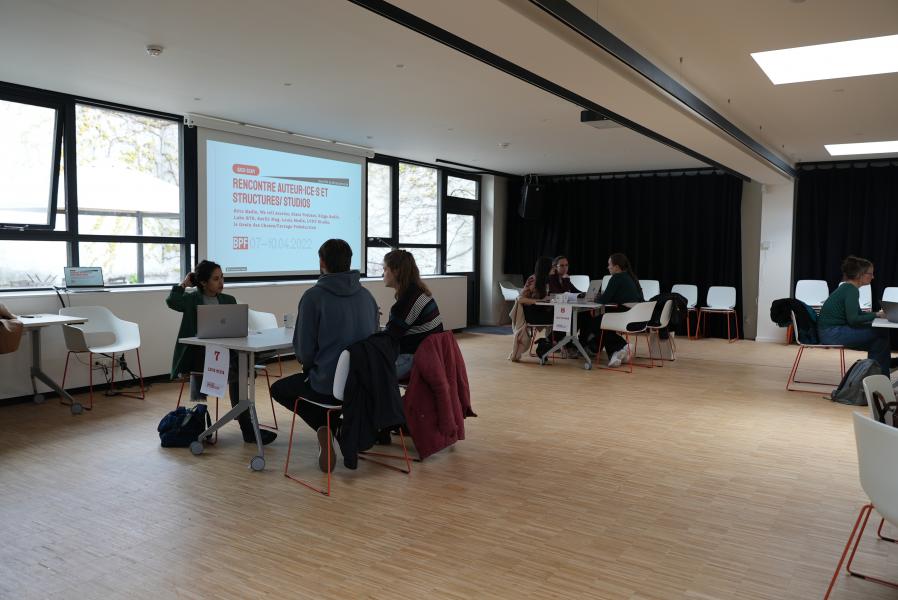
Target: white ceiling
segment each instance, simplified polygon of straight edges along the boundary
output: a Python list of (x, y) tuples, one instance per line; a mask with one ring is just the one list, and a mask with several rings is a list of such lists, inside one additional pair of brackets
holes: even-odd
[[(112, 0), (0, 0), (0, 80), (179, 114), (199, 113), (372, 147), (377, 152), (426, 161), (441, 158), (513, 173), (573, 173), (698, 167), (700, 162), (623, 128), (600, 131), (579, 123), (579, 108), (343, 0), (274, 0), (251, 4), (230, 0), (207, 2)], [(889, 33), (898, 30), (898, 1), (865, 0), (863, 10), (855, 4), (816, 0), (797, 5), (789, 0), (743, 2), (716, 0), (579, 0), (576, 5), (690, 88), (749, 134), (793, 161), (827, 159), (821, 143), (859, 141), (874, 134), (898, 139), (898, 120), (887, 114), (897, 97), (895, 75), (773, 87), (746, 52)], [(776, 181), (779, 176), (749, 152), (523, 0), (397, 0), (393, 3), (760, 181)], [(150, 58), (143, 50), (148, 43), (165, 46), (162, 57)]]

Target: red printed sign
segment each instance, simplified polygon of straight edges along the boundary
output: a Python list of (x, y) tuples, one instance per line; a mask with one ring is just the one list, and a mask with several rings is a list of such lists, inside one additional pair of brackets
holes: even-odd
[(261, 173), (259, 167), (250, 165), (238, 164), (234, 164), (232, 168), (233, 172), (238, 174), (247, 175), (257, 176)]
[(248, 250), (249, 246), (248, 237), (242, 236), (234, 236), (233, 239), (232, 250)]

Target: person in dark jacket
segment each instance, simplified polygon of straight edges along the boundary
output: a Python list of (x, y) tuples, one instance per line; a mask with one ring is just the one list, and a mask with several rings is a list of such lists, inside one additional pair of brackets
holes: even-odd
[(872, 282), (874, 271), (873, 263), (868, 260), (853, 256), (847, 256), (842, 263), (843, 283), (836, 288), (823, 304), (818, 320), (818, 330), (820, 342), (824, 344), (842, 345), (853, 350), (866, 350), (869, 358), (877, 361), (883, 375), (890, 376), (890, 340), (887, 329), (871, 327), (875, 318), (884, 316), (882, 311), (875, 313), (862, 312), (859, 303), (859, 288)]
[[(612, 275), (606, 287), (595, 301), (604, 305), (614, 304), (622, 307), (625, 303), (643, 302), (643, 294), (637, 277), (628, 258), (623, 253), (613, 253), (608, 260), (608, 271)], [(614, 332), (608, 331), (601, 332), (601, 317), (595, 319), (596, 337), (601, 336), (604, 332), (604, 348), (608, 357), (608, 366), (614, 368), (619, 367), (624, 360), (629, 360), (631, 352), (623, 337)]]
[(394, 288), (396, 301), (390, 310), (386, 331), (398, 344), (398, 355), (396, 359), (396, 375), (399, 380), (407, 379), (413, 367), (414, 354), (422, 341), (429, 335), (443, 331), (443, 324), (437, 304), (430, 291), (421, 279), (419, 271), (412, 253), (404, 250), (393, 250), (385, 255), (383, 262), (385, 287)]
[[(296, 356), (303, 366), (303, 372), (278, 380), (271, 388), (272, 397), (291, 412), (298, 397), (328, 404), (340, 404), (333, 396), (334, 375), (339, 357), (343, 350), (374, 333), (378, 326), (378, 307), (371, 293), (360, 285), (360, 271), (350, 269), (352, 251), (348, 243), (339, 239), (329, 239), (318, 250), (322, 274), (314, 286), (301, 297), (298, 307), (298, 316), (293, 341)], [(332, 441), (327, 434), (327, 411), (323, 407), (300, 401), (297, 406), (297, 414), (317, 432), (319, 444), (319, 467), (326, 472), (334, 466), (335, 454), (326, 450)], [(327, 460), (329, 455), (331, 459), (329, 466)]]
[(552, 262), (552, 269), (550, 272), (548, 283), (550, 293), (583, 293), (587, 290), (578, 290), (572, 283), (568, 274), (569, 270), (569, 261), (567, 257), (563, 255), (559, 255), (554, 258)]
[[(166, 301), (168, 307), (183, 314), (177, 338), (196, 336), (197, 331), (197, 306), (207, 304), (236, 304), (236, 300), (233, 296), (223, 293), (224, 279), (220, 265), (212, 261), (202, 260), (197, 265), (194, 271), (188, 274), (180, 284), (173, 286)], [(192, 401), (202, 401), (204, 397), (200, 392), (205, 355), (205, 348), (201, 346), (189, 346), (176, 341), (172, 364), (171, 377), (190, 376), (190, 396)], [(233, 407), (239, 400), (236, 368), (236, 354), (232, 352), (228, 377), (230, 402)], [(244, 441), (248, 443), (256, 443), (249, 412), (245, 411), (237, 417)], [(270, 444), (277, 437), (273, 431), (261, 430), (262, 444)], [(196, 287), (192, 292), (185, 291), (189, 287)]]

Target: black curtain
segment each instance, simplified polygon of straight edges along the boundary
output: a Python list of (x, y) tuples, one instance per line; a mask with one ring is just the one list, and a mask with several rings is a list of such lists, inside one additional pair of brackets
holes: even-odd
[(795, 222), (795, 241), (793, 271), (795, 280), (806, 279), (825, 279), (833, 290), (841, 280), (840, 264), (843, 258), (851, 254), (871, 260), (875, 266), (875, 280), (871, 283), (874, 308), (878, 310), (883, 288), (898, 285), (898, 227), (898, 164), (893, 161), (882, 164), (866, 163), (818, 165), (802, 169), (798, 177)]
[[(732, 286), (737, 289), (737, 309), (741, 317), (741, 180), (728, 174), (712, 173), (657, 173), (647, 175), (598, 178), (561, 179), (547, 183), (541, 216), (531, 221), (519, 218), (520, 186), (509, 186), (504, 267), (506, 273), (530, 274), (537, 257), (563, 254), (569, 257), (572, 274), (588, 274), (592, 280), (607, 275), (607, 258), (613, 252), (622, 252), (628, 256), (639, 278), (658, 279), (665, 293), (676, 283), (695, 284), (699, 289), (699, 305), (704, 304), (708, 288), (715, 285)], [(711, 322), (720, 321), (709, 333), (726, 336), (724, 320), (711, 317)]]

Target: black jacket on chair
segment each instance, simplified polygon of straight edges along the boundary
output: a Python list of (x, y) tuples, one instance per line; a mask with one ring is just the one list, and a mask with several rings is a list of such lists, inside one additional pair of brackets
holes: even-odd
[(781, 327), (787, 327), (792, 324), (791, 313), (795, 313), (798, 330), (796, 337), (806, 344), (819, 344), (819, 337), (817, 327), (817, 313), (802, 301), (792, 298), (784, 298), (772, 301), (769, 317)]
[(348, 347), (350, 355), (349, 373), (345, 387), (339, 441), (346, 468), (357, 468), (358, 452), (369, 449), (375, 443), (377, 431), (405, 424), (403, 407), (396, 376), (395, 362), (399, 351), (395, 340), (385, 333), (377, 333)]

